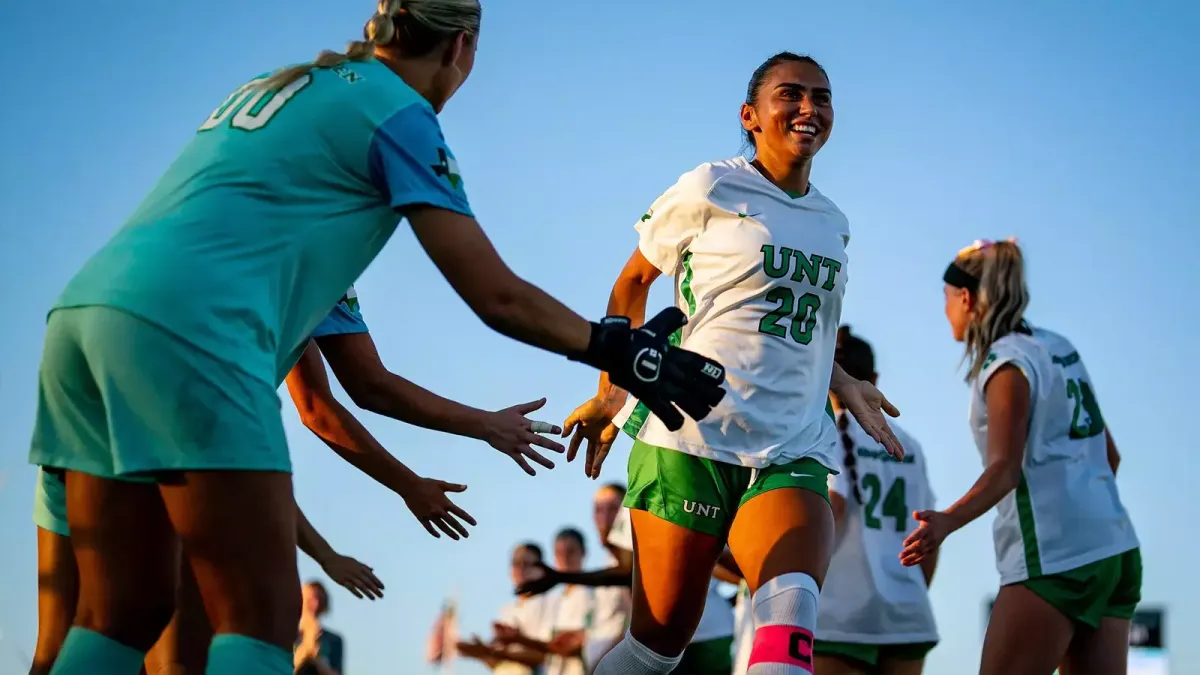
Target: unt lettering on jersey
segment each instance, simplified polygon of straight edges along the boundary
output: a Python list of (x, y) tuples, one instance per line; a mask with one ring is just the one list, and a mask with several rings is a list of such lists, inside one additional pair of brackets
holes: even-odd
[[(807, 282), (813, 286), (819, 286), (829, 292), (835, 289), (837, 275), (841, 272), (842, 265), (840, 261), (815, 254), (806, 255), (804, 252), (787, 247), (778, 248), (778, 256), (774, 245), (767, 244), (762, 246), (764, 272), (771, 278), (782, 278), (791, 272), (791, 281), (799, 283)], [(819, 281), (824, 269), (824, 282)]]
[[(813, 292), (807, 292), (797, 295), (797, 290), (785, 285), (779, 285), (771, 288), (764, 296), (765, 301), (776, 304), (775, 308), (764, 315), (759, 322), (759, 332), (781, 338), (789, 337), (798, 344), (807, 345), (811, 343), (817, 323), (817, 313), (821, 307), (821, 296)], [(761, 249), (763, 256), (763, 269), (768, 278), (781, 279), (790, 275), (790, 281), (833, 292), (836, 287), (837, 276), (843, 267), (841, 261), (816, 254), (809, 254), (787, 247), (779, 247), (777, 256), (775, 245), (765, 244)], [(790, 318), (790, 325), (785, 326), (782, 322)]]

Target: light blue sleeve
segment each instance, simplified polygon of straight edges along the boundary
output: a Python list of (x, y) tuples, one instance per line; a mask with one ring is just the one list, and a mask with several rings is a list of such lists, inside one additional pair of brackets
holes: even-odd
[(361, 309), (357, 297), (351, 298), (343, 295), (343, 298), (321, 322), (313, 332), (311, 338), (317, 338), (336, 335), (356, 334), (370, 332), (361, 313)]
[(379, 126), (374, 133), (369, 150), (369, 168), (372, 182), (385, 196), (393, 208), (398, 209), (408, 205), (425, 204), (473, 216), (464, 188), (457, 162), (447, 145), (434, 111), (423, 103), (414, 103), (397, 112)]

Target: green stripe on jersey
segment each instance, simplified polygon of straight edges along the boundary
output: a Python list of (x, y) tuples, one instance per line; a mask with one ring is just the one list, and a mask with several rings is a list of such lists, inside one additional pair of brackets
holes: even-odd
[[(696, 301), (692, 286), (694, 272), (691, 263), (692, 253), (690, 251), (684, 253), (680, 261), (683, 269), (683, 273), (680, 283), (680, 293), (687, 306), (687, 314), (689, 318), (694, 315), (696, 308)], [(623, 432), (636, 439), (638, 434), (650, 415), (649, 409), (639, 401), (622, 428)], [(668, 341), (671, 346), (677, 346), (681, 345), (682, 328), (670, 334)]]
[(1022, 473), (1015, 496), (1019, 525), (1021, 532), (1028, 577), (1032, 578), (1042, 576), (1042, 568), (1040, 558), (1040, 553), (1036, 533), (1034, 516), (1029, 487), (1023, 472)]

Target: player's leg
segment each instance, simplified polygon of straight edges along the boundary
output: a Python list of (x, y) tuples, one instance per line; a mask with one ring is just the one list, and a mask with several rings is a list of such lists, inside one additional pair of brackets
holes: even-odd
[(174, 564), (175, 538), (155, 484), (118, 480), (71, 471), (66, 476), (68, 511), (73, 549), (79, 572), (79, 601), (73, 625), (53, 673), (59, 675), (91, 673), (119, 675), (138, 673), (146, 654), (169, 621), (174, 608), (175, 568)]
[(730, 489), (723, 465), (637, 442), (632, 449), (629, 464), (629, 486), (625, 504), (630, 508), (635, 554), (632, 610), (627, 635), (598, 663), (594, 675), (653, 675), (672, 672), (700, 622), (715, 561), (725, 545), (724, 536), (734, 504), (725, 499)]
[(1024, 584), (1010, 584), (1001, 588), (994, 603), (986, 632), (981, 661), (980, 675), (1008, 675), (1015, 673), (1034, 675), (1051, 675), (1059, 664), (1071, 641), (1074, 631), (1074, 622), (1052, 604)]
[(182, 473), (178, 481), (163, 484), (161, 490), (175, 527), (184, 544), (208, 616), (215, 634), (208, 655), (207, 672), (222, 675), (290, 675), (293, 669), (291, 655), (300, 614), (300, 586), (296, 564), (295, 511), (290, 473), (279, 471), (198, 471)]
[(1060, 668), (1061, 675), (1085, 675), (1089, 673), (1111, 673), (1115, 675), (1124, 675), (1128, 666), (1129, 636), (1133, 616), (1141, 597), (1142, 575), (1142, 564), (1140, 550), (1134, 549), (1096, 565), (1111, 578), (1112, 591), (1106, 601), (1097, 627), (1082, 626), (1078, 628)]
[(170, 623), (146, 657), (145, 668), (147, 675), (199, 675), (205, 671), (209, 647), (213, 636), (212, 628), (203, 605), (203, 601), (190, 566), (179, 550), (179, 572), (176, 596), (176, 611)]
[(170, 615), (173, 571), (160, 554), (172, 537), (154, 486), (130, 484), (105, 478), (114, 474), (108, 406), (88, 352), (91, 345), (87, 333), (94, 318), (104, 308), (82, 308), (54, 311), (48, 321), (39, 379), (39, 399), (30, 457), (31, 463), (63, 470), (65, 500), (74, 563), (78, 572), (78, 596), (71, 626), (51, 672), (58, 674), (86, 673), (90, 675), (131, 674), (139, 672), (143, 653), (158, 636)]
[(45, 675), (50, 672), (73, 621), (78, 597), (78, 574), (69, 537), (69, 528), (66, 518), (66, 504), (65, 485), (60, 474), (39, 469), (35, 494), (34, 517), (37, 533), (38, 633), (30, 675)]
[(769, 467), (760, 471), (744, 495), (729, 536), (730, 548), (752, 592), (751, 607), (755, 622), (755, 635), (747, 675), (789, 675), (813, 672), (813, 634), (816, 624), (819, 591), (833, 550), (834, 524), (826, 487), (829, 470), (816, 461), (805, 459), (783, 465)]

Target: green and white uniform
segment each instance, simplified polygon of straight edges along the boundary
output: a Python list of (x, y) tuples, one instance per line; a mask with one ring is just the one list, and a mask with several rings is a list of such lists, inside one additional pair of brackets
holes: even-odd
[(624, 503), (631, 508), (646, 509), (679, 525), (723, 537), (739, 505), (754, 494), (779, 487), (804, 487), (826, 495), (825, 480), (835, 462), (836, 430), (825, 408), (847, 275), (848, 219), (814, 187), (804, 196), (789, 195), (766, 179), (744, 157), (702, 165), (684, 176), (654, 203), (636, 226), (641, 254), (663, 273), (676, 277), (676, 303), (690, 318), (675, 340), (685, 348), (713, 358), (725, 365), (727, 396), (703, 421), (685, 419), (683, 428), (673, 432), (632, 399), (614, 421), (637, 440), (630, 459), (630, 490)]
[[(816, 654), (834, 655), (875, 666), (881, 658), (922, 658), (938, 640), (938, 633), (921, 567), (903, 567), (898, 555), (904, 540), (915, 526), (911, 512), (934, 508), (935, 501), (928, 477), (925, 454), (917, 441), (892, 422), (891, 427), (906, 451), (903, 461), (895, 461), (880, 444), (872, 439), (847, 412), (840, 413), (847, 416), (845, 434), (853, 448), (854, 471), (849, 471), (844, 449), (838, 475), (830, 478), (830, 490), (845, 499), (845, 516), (821, 592), (815, 647)], [(856, 500), (852, 474), (856, 474), (861, 504)]]
[[(683, 655), (683, 659), (677, 668), (677, 672), (699, 675), (709, 674), (718, 675), (727, 675), (732, 669), (732, 645), (735, 626), (732, 606), (717, 592), (717, 583), (714, 578), (710, 582), (702, 616), (690, 643)], [(628, 508), (622, 508), (614, 522), (607, 543), (622, 550), (633, 551), (632, 527)]]
[(1138, 538), (1119, 497), (1115, 477), (1107, 461), (1106, 427), (1087, 371), (1076, 349), (1065, 337), (1036, 327), (1030, 332), (1013, 332), (993, 343), (981, 372), (972, 385), (970, 422), (978, 450), (986, 458), (988, 422), (985, 388), (992, 375), (1007, 364), (1019, 368), (1030, 384), (1031, 416), (1019, 486), (997, 505), (993, 530), (997, 563), (1002, 585), (1024, 583), (1072, 619), (1094, 626), (1105, 616), (1129, 618), (1140, 598), (1141, 570)]
[[(594, 593), (592, 588), (575, 585), (557, 587), (545, 596), (548, 610), (544, 615), (546, 621), (543, 625), (540, 635), (532, 636), (548, 642), (556, 636), (563, 633), (582, 630), (586, 631), (591, 625), (594, 612)], [(548, 654), (538, 675), (587, 675), (583, 659), (581, 656), (565, 657), (554, 654)]]

